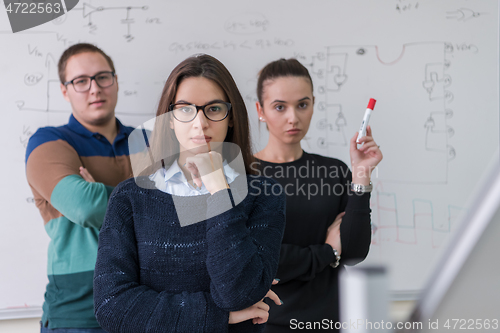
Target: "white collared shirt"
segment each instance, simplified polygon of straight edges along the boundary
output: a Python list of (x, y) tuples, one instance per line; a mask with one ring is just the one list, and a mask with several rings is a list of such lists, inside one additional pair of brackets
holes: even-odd
[[(169, 194), (179, 196), (189, 196), (204, 195), (209, 193), (204, 184), (203, 183), (201, 189), (197, 189), (188, 182), (178, 163), (177, 158), (168, 169), (161, 168), (151, 175), (149, 177), (155, 184), (158, 189)], [(231, 184), (239, 174), (224, 160), (223, 165), (223, 171), (226, 177), (227, 183)]]

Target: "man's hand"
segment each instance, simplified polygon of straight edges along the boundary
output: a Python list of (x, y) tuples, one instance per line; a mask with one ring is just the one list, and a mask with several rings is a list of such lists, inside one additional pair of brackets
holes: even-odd
[(82, 166), (80, 166), (80, 174), (85, 181), (90, 182), (95, 182), (94, 178), (92, 176), (87, 169)]

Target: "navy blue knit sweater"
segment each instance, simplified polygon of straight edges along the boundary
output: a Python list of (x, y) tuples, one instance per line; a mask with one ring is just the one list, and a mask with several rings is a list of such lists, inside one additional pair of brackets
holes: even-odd
[(137, 185), (133, 178), (121, 183), (112, 193), (103, 225), (99, 237), (99, 246), (94, 278), (94, 302), (96, 318), (101, 326), (109, 332), (218, 332), (262, 332), (264, 325), (252, 324), (251, 320), (236, 324), (228, 324), (229, 312), (245, 309), (261, 300), (269, 290), (278, 267), (280, 248), (285, 225), (285, 195), (276, 196), (266, 190), (266, 186), (275, 184), (274, 180), (255, 176), (247, 176), (248, 194), (240, 204), (218, 215), (214, 214), (227, 200), (228, 191), (232, 198), (231, 190), (223, 190), (211, 195), (192, 197), (175, 197), (177, 206), (182, 199), (191, 207), (203, 207), (212, 218), (184, 227), (180, 227), (172, 196), (157, 189), (146, 189)]

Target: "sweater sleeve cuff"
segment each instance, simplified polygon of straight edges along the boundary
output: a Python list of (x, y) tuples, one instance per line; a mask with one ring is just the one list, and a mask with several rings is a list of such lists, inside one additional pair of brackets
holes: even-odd
[(336, 258), (333, 252), (333, 248), (330, 244), (324, 243), (319, 249), (321, 255), (318, 256), (320, 260), (320, 263), (321, 267), (325, 267), (334, 262), (335, 262)]
[(371, 197), (370, 193), (357, 194), (349, 190), (349, 197), (346, 209), (346, 211), (357, 212), (355, 211), (366, 212), (370, 212), (370, 197)]

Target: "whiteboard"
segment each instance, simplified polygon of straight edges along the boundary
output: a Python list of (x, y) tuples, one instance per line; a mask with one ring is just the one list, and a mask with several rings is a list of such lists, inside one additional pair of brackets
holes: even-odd
[(333, 0), (301, 1), (230, 1), (88, 0), (79, 2), (76, 8), (56, 20), (23, 32), (12, 34), (5, 11), (0, 8), (0, 99), (3, 121), (0, 170), (2, 174), (0, 200), (3, 214), (0, 229), (0, 317), (28, 316), (39, 312), (46, 283), (46, 253), (49, 240), (25, 177), (24, 157), (27, 140), (41, 126), (56, 126), (66, 123), (70, 114), (69, 104), (61, 97), (56, 66), (58, 58), (67, 47), (78, 42), (90, 42), (99, 46), (113, 58), (119, 79), (118, 117), (124, 124), (137, 126), (153, 117), (164, 82), (175, 65), (194, 53), (208, 53), (220, 59), (234, 76), (248, 108), (255, 152), (261, 150), (268, 140), (265, 126), (259, 126), (255, 109), (257, 73), (268, 62), (283, 57), (295, 57), (308, 67), (313, 77), (316, 103), (310, 129), (302, 145), (306, 151), (339, 158), (349, 164), (348, 141), (358, 128), (369, 98), (378, 99), (371, 121), (375, 138), (385, 155), (373, 178), (374, 188), (371, 203), (374, 232), (368, 262), (383, 262), (390, 268), (391, 289), (398, 298), (409, 298), (421, 289), (437, 255), (455, 229), (458, 216), (465, 211), (467, 198), (499, 143), (498, 2), (494, 0), (433, 0), (337, 1)]

